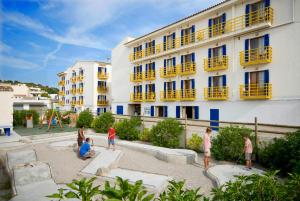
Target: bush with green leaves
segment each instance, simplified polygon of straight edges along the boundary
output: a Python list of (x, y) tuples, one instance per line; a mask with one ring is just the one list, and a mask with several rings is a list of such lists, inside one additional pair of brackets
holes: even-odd
[(33, 125), (38, 125), (39, 121), (39, 117), (40, 117), (39, 113), (35, 110), (14, 110), (13, 115), (13, 125), (16, 126), (25, 126), (26, 122), (26, 116), (28, 115), (32, 115), (33, 117)]
[(139, 136), (139, 140), (146, 142), (150, 142), (150, 129), (148, 128), (144, 128), (142, 132), (140, 132)]
[(109, 128), (114, 124), (115, 120), (112, 114), (113, 113), (107, 112), (106, 113), (102, 113), (100, 116), (96, 117), (93, 121), (92, 126), (98, 134), (99, 133), (107, 133)]
[(221, 128), (218, 135), (214, 138), (212, 140), (212, 146), (211, 151), (214, 158), (218, 160), (222, 160), (233, 161), (239, 163), (244, 163), (244, 141), (243, 136), (246, 135), (250, 136), (250, 138), (252, 142), (253, 148), (254, 146), (254, 138), (252, 134), (252, 130), (244, 127), (237, 127), (231, 126), (229, 127)]
[[(70, 124), (71, 122), (70, 116), (69, 118), (68, 115), (74, 113), (73, 111), (66, 111), (62, 113), (61, 118), (63, 124)], [(62, 118), (65, 117), (67, 118)]]
[(259, 151), (259, 162), (266, 167), (275, 170), (275, 169), (280, 170), (280, 174), (285, 175), (289, 172), (295, 172), (299, 174), (300, 174), (300, 130), (296, 131), (297, 132), (287, 134), (284, 138), (274, 139), (275, 140), (271, 143), (261, 147)]
[(187, 146), (188, 148), (193, 150), (197, 152), (200, 152), (201, 151), (201, 147), (203, 142), (203, 140), (197, 133), (193, 133), (191, 138), (188, 139)]
[(120, 121), (116, 123), (115, 122), (114, 128), (115, 126), (116, 133), (120, 139), (124, 140), (128, 140), (130, 141), (134, 140), (138, 140), (140, 131), (140, 124), (137, 120), (136, 118), (131, 118), (130, 120), (126, 119)]
[(93, 115), (90, 110), (86, 109), (88, 110), (85, 110), (81, 112), (80, 112), (76, 125), (76, 127), (80, 127), (82, 126), (86, 128), (90, 128), (93, 121)]
[(175, 119), (169, 118), (159, 122), (154, 126), (152, 128), (150, 134), (150, 140), (154, 145), (171, 148), (178, 148), (180, 144), (180, 138), (184, 129), (183, 128), (180, 124), (180, 122)]

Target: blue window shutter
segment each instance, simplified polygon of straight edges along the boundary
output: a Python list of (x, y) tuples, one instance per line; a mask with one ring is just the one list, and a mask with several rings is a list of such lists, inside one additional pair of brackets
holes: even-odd
[(164, 117), (168, 117), (168, 106), (164, 106)]
[(154, 117), (154, 106), (151, 106), (150, 111), (152, 117)]
[(152, 46), (155, 47), (155, 40), (152, 41)]
[(101, 81), (98, 81), (98, 86), (102, 85), (101, 84)]
[(152, 70), (156, 71), (155, 70), (155, 62), (153, 62), (152, 66)]
[(164, 36), (163, 39), (163, 48), (165, 52), (166, 50), (166, 36)]
[(119, 115), (123, 115), (123, 106), (119, 105), (117, 107), (117, 114)]
[(249, 39), (246, 39), (245, 42), (245, 62), (248, 62), (249, 58), (249, 55), (248, 57), (249, 54), (249, 50), (248, 52), (249, 48)]
[(226, 54), (226, 45), (223, 45), (222, 48), (222, 53), (224, 57)]
[(134, 95), (136, 92), (136, 86), (134, 86)]
[(173, 90), (176, 90), (176, 81), (173, 81)]
[(176, 106), (176, 118), (180, 118), (180, 106)]
[(195, 117), (194, 115), (195, 119), (199, 119), (199, 106), (194, 106), (194, 111)]
[(175, 36), (175, 32), (172, 34), (172, 38), (175, 39), (176, 35)]
[(164, 91), (166, 91), (166, 87), (167, 83), (165, 81), (164, 83)]
[(183, 54), (181, 57), (181, 64), (183, 64)]
[(226, 75), (223, 75), (222, 78), (223, 83), (222, 84), (225, 88), (226, 84)]
[(270, 0), (264, 0), (265, 4), (265, 8), (270, 7)]
[(106, 108), (104, 108), (104, 113), (106, 113)]
[(226, 19), (226, 13), (223, 13), (221, 18), (222, 22), (222, 33), (225, 33), (225, 29)]
[(134, 67), (134, 75), (136, 72), (136, 67)]
[(181, 33), (181, 45), (183, 45), (183, 40), (184, 42), (183, 38), (184, 34), (184, 30), (182, 28)]
[(181, 80), (181, 89), (183, 89), (184, 82), (185, 81)]
[(175, 31), (172, 35), (172, 39), (174, 40), (172, 42), (173, 44), (172, 43), (173, 47), (174, 49), (176, 45), (175, 44), (175, 39), (176, 35), (175, 37)]
[(213, 36), (212, 35), (212, 19), (209, 19), (208, 21), (209, 33), (209, 37)]
[(148, 65), (147, 63), (145, 68), (147, 69), (145, 70), (147, 73), (148, 69)]
[(195, 31), (195, 25), (192, 25), (191, 29), (193, 34)]
[(269, 83), (269, 70), (265, 70), (264, 73), (264, 83)]
[(173, 66), (176, 66), (176, 57), (173, 57)]
[(153, 85), (153, 92), (155, 92), (155, 84), (151, 84)]
[(136, 47), (134, 47), (134, 54), (136, 51)]
[(142, 72), (142, 65), (140, 65), (140, 72)]
[(164, 59), (164, 67), (166, 67), (166, 59)]
[(245, 85), (248, 85), (249, 83), (249, 72), (245, 72)]
[(140, 52), (142, 49), (142, 45), (140, 45)]
[(191, 81), (192, 89), (195, 89), (195, 79), (192, 79)]
[(195, 53), (192, 53), (192, 62), (196, 61), (195, 60)]
[(267, 35), (264, 35), (264, 44), (265, 48), (267, 46), (269, 46), (269, 34), (265, 34)]
[(249, 13), (250, 15), (250, 4), (247, 4), (245, 8), (245, 14), (246, 12), (245, 19), (245, 23), (246, 27), (249, 26), (249, 21), (250, 17)]
[(211, 58), (212, 50), (210, 47), (208, 50), (208, 58)]
[(148, 48), (148, 43), (145, 43), (145, 48)]
[(211, 87), (212, 81), (212, 77), (210, 77), (212, 76), (208, 77), (208, 87)]
[(142, 92), (142, 85), (140, 85), (139, 87), (140, 89), (141, 94)]

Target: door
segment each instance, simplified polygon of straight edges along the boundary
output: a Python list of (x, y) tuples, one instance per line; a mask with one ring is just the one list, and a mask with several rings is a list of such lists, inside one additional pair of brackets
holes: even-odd
[[(213, 121), (219, 121), (219, 109), (210, 109), (210, 120)], [(210, 122), (210, 127), (211, 125), (212, 130), (218, 131), (219, 130), (218, 125), (219, 127), (219, 122)]]

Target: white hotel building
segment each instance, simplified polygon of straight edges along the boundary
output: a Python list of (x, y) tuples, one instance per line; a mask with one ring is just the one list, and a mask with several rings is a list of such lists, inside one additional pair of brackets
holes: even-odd
[(69, 110), (78, 112), (82, 111), (88, 108), (93, 114), (98, 115), (106, 111), (110, 111), (111, 93), (110, 85), (111, 81), (111, 66), (109, 63), (96, 61), (78, 61), (71, 67), (70, 67), (65, 71), (58, 74), (59, 80), (58, 84), (59, 86), (59, 100), (60, 110), (70, 111)]
[(112, 50), (113, 77), (112, 82), (112, 113), (129, 115), (138, 114), (148, 116), (168, 117), (226, 121), (253, 122), (256, 116), (260, 123), (267, 123), (289, 125), (300, 125), (300, 0), (228, 0), (140, 37), (135, 39), (127, 38)]

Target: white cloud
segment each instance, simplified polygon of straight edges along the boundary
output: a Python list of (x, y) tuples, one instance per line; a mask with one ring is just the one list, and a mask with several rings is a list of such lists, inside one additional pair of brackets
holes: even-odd
[(19, 69), (35, 69), (39, 67), (39, 65), (31, 62), (29, 61), (24, 60), (20, 58), (13, 57), (7, 56), (0, 56), (1, 66), (9, 67)]
[(12, 48), (12, 47), (8, 45), (3, 42), (0, 41), (0, 53), (9, 52)]
[(41, 68), (45, 68), (47, 65), (49, 60), (53, 58), (54, 58), (55, 54), (59, 51), (60, 51), (60, 50), (62, 46), (62, 45), (63, 44), (59, 43), (56, 48), (47, 54), (43, 62), (43, 67)]

